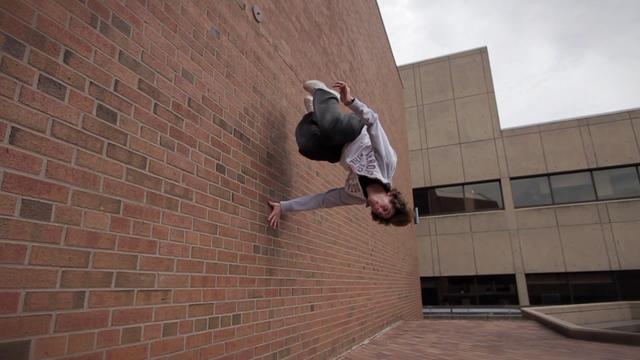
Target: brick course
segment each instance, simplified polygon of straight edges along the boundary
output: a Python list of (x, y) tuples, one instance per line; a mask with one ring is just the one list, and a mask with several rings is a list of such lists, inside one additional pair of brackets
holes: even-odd
[[(401, 84), (375, 0), (319, 2), (164, 0), (117, 0), (45, 1), (23, 0), (0, 6), (0, 352), (16, 359), (332, 359), (396, 321), (418, 319), (420, 311), (414, 227), (400, 229), (376, 225), (361, 206), (288, 215), (277, 232), (266, 227), (267, 199), (284, 199), (342, 186), (345, 174), (339, 166), (310, 162), (298, 154), (293, 134), (303, 111), (303, 79), (348, 80), (356, 95), (377, 111), (400, 158), (394, 184), (409, 194), (410, 182)], [(257, 24), (250, 10), (254, 4), (261, 8), (266, 20)]]

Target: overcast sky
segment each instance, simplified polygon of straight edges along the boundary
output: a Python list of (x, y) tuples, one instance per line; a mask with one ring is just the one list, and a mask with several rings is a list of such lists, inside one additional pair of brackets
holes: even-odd
[(488, 48), (501, 125), (505, 128), (640, 107), (640, 0), (535, 0), (531, 1), (509, 0), (378, 0), (379, 5), (397, 64), (402, 65), (483, 46)]

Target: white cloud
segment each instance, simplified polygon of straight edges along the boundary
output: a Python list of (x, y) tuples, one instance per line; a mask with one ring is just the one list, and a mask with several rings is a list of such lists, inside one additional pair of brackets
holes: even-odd
[(396, 60), (401, 65), (483, 46), (488, 48), (501, 123), (504, 128), (625, 109), (640, 107), (640, 0), (543, 0), (531, 1), (493, 0), (378, 0)]

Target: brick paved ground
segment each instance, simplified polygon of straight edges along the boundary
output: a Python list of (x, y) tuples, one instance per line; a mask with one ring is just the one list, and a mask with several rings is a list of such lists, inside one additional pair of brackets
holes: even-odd
[(538, 360), (577, 359), (585, 360), (594, 359), (640, 359), (640, 347), (583, 341), (567, 338), (548, 329), (533, 321), (521, 320), (505, 321), (461, 320), (424, 320), (418, 321), (403, 322), (366, 344), (343, 356), (341, 360), (362, 360), (385, 359), (403, 360), (450, 359), (471, 359), (475, 360), (490, 359), (534, 359)]

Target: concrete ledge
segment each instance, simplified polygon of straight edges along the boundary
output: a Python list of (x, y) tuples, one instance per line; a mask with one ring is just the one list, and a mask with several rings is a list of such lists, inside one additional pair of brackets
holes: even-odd
[[(640, 333), (606, 329), (596, 324), (607, 322), (603, 319), (615, 320), (617, 324), (628, 322), (635, 323), (636, 309), (640, 306), (640, 302), (626, 302), (604, 303), (539, 307), (530, 307), (521, 309), (524, 318), (535, 320), (551, 329), (568, 337), (583, 340), (613, 343), (640, 346)], [(575, 319), (573, 321), (568, 321), (562, 317)]]
[(522, 319), (521, 312), (518, 307), (490, 307), (486, 306), (468, 307), (427, 306), (423, 308), (423, 318), (431, 320), (447, 319), (450, 320), (462, 319), (477, 320), (498, 320), (502, 319), (507, 320), (513, 320)]
[(466, 315), (460, 314), (438, 315), (426, 315), (426, 313), (423, 317), (424, 320), (490, 320), (494, 321), (507, 320), (523, 320), (522, 315), (502, 315), (480, 314), (474, 314)]

